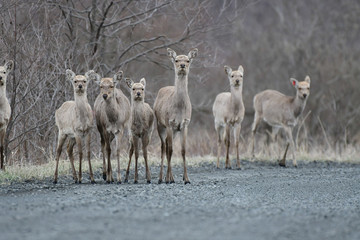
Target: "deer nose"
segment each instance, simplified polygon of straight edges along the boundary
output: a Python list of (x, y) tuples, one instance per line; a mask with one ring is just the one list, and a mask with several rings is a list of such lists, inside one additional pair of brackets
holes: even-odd
[(303, 94), (303, 97), (306, 98), (307, 96), (307, 94)]
[(2, 76), (0, 76), (0, 80), (2, 80)]
[(107, 94), (103, 94), (104, 101), (105, 100), (106, 100), (108, 96)]
[(239, 80), (237, 78), (236, 83), (237, 84), (239, 84)]
[(81, 89), (82, 89), (82, 85), (79, 85), (78, 88)]
[(185, 68), (185, 64), (181, 64), (180, 66), (181, 68)]
[(140, 96), (142, 94), (139, 92), (137, 92), (137, 96)]

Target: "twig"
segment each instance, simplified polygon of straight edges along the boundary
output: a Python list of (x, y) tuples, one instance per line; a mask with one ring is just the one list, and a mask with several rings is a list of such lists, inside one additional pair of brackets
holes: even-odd
[(309, 110), (309, 111), (305, 116), (299, 125), (298, 129), (297, 130), (295, 141), (296, 141), (296, 148), (297, 150), (299, 146), (298, 145), (298, 139), (300, 130), (304, 124), (305, 121), (310, 114), (311, 112), (311, 110)]
[(319, 116), (317, 117), (321, 127), (323, 133), (325, 138), (325, 140), (329, 149), (331, 149), (331, 146), (325, 130), (323, 126), (322, 121), (321, 121)]

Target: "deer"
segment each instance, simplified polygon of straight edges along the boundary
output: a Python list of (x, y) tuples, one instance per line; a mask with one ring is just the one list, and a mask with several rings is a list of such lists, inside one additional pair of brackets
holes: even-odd
[(5, 65), (1, 66), (0, 67), (0, 170), (5, 170), (5, 162), (4, 149), (5, 139), (7, 128), (10, 118), (11, 112), (11, 108), (8, 100), (6, 96), (6, 85), (8, 74), (12, 71), (14, 66), (14, 62), (12, 60), (5, 62)]
[[(100, 88), (100, 92), (95, 101), (94, 106), (96, 122), (97, 128), (100, 134), (101, 142), (101, 148), (103, 160), (103, 178), (108, 183), (115, 182), (112, 175), (111, 158), (111, 143), (115, 137), (116, 143), (117, 174), (117, 180), (118, 184), (121, 184), (120, 162), (120, 146), (121, 140), (125, 131), (129, 132), (131, 121), (131, 114), (130, 103), (128, 99), (119, 88), (115, 87), (123, 78), (123, 72), (119, 71), (111, 78), (102, 78), (96, 81)], [(106, 162), (106, 156), (107, 158), (107, 165)]]
[[(93, 127), (93, 115), (92, 110), (87, 98), (87, 88), (89, 81), (97, 77), (93, 69), (85, 73), (85, 75), (76, 75), (72, 70), (68, 69), (66, 71), (66, 80), (70, 81), (72, 84), (74, 92), (74, 101), (67, 101), (62, 104), (60, 108), (55, 111), (55, 120), (59, 131), (58, 134), (58, 140), (56, 152), (56, 165), (53, 184), (56, 184), (58, 180), (58, 170), (59, 160), (62, 150), (63, 145), (68, 137), (67, 153), (69, 157), (75, 183), (82, 183), (82, 162), (83, 154), (82, 147), (84, 142), (87, 149), (87, 154), (91, 183), (95, 183), (91, 166), (90, 153), (91, 130)], [(76, 171), (74, 165), (73, 149), (75, 144), (77, 144), (79, 153), (79, 177), (77, 177)]]
[(284, 129), (286, 135), (287, 145), (283, 157), (279, 162), (279, 166), (286, 167), (286, 156), (289, 146), (291, 147), (293, 162), (293, 166), (297, 167), (295, 152), (295, 145), (293, 140), (292, 131), (297, 124), (299, 117), (302, 113), (306, 105), (307, 100), (310, 94), (310, 77), (306, 76), (304, 80), (300, 82), (293, 78), (289, 80), (296, 90), (296, 96), (287, 96), (275, 90), (265, 90), (255, 95), (253, 101), (255, 113), (252, 128), (252, 156), (255, 158), (254, 148), (255, 150), (255, 136), (257, 128), (260, 122), (264, 121), (268, 124), (275, 130), (273, 135), (277, 133), (280, 129)]
[(232, 129), (234, 134), (235, 140), (236, 154), (237, 160), (237, 168), (241, 170), (239, 155), (239, 144), (240, 138), (241, 124), (244, 118), (245, 110), (242, 97), (243, 82), (244, 68), (240, 65), (237, 70), (233, 71), (231, 67), (227, 66), (224, 66), (225, 72), (228, 78), (230, 85), (230, 92), (223, 92), (217, 95), (212, 108), (215, 122), (215, 128), (217, 135), (218, 139), (217, 144), (217, 168), (219, 168), (219, 162), (221, 147), (222, 142), (224, 142), (226, 147), (226, 154), (225, 169), (231, 169), (231, 164), (229, 158), (229, 152), (231, 135), (230, 132)]
[(148, 165), (148, 159), (147, 148), (151, 138), (154, 127), (154, 122), (155, 116), (153, 111), (149, 104), (144, 102), (145, 96), (146, 81), (145, 78), (142, 78), (139, 83), (134, 83), (130, 78), (126, 78), (125, 81), (130, 89), (131, 91), (131, 115), (132, 119), (131, 130), (131, 137), (132, 135), (131, 145), (129, 153), (129, 159), (128, 166), (126, 172), (125, 182), (128, 182), (128, 178), (130, 169), (131, 159), (135, 150), (135, 172), (134, 183), (137, 184), (138, 182), (138, 168), (139, 146), (139, 140), (141, 140), (142, 146), (143, 155), (145, 163), (147, 183), (151, 183), (151, 174)]
[(168, 164), (165, 182), (168, 183), (175, 183), (171, 166), (171, 160), (173, 149), (173, 138), (176, 133), (180, 133), (181, 149), (181, 153), (184, 167), (183, 180), (186, 185), (190, 183), (187, 173), (186, 162), (186, 143), (188, 130), (188, 126), (190, 122), (192, 109), (189, 95), (188, 94), (188, 78), (190, 66), (193, 60), (197, 55), (198, 49), (193, 49), (186, 55), (177, 55), (175, 51), (169, 48), (167, 50), (168, 56), (174, 65), (175, 75), (175, 86), (169, 86), (161, 88), (158, 93), (154, 103), (154, 110), (157, 121), (157, 128), (161, 143), (161, 165), (158, 183), (161, 184), (163, 176), (163, 167), (164, 155), (166, 151), (167, 162)]

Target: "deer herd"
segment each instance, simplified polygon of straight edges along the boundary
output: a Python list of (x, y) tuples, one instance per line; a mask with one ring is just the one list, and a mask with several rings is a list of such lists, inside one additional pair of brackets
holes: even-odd
[[(191, 118), (192, 109), (188, 89), (188, 77), (191, 63), (198, 53), (198, 49), (193, 49), (186, 55), (177, 55), (175, 51), (168, 48), (167, 53), (174, 66), (175, 74), (175, 85), (164, 87), (159, 90), (152, 109), (150, 105), (144, 101), (145, 97), (146, 81), (144, 77), (136, 83), (130, 78), (124, 79), (131, 92), (130, 101), (116, 85), (124, 78), (122, 70), (118, 72), (111, 78), (103, 78), (92, 69), (83, 75), (77, 75), (71, 70), (66, 70), (66, 79), (72, 83), (74, 94), (74, 101), (65, 101), (55, 113), (55, 119), (58, 130), (58, 140), (56, 152), (56, 165), (53, 183), (57, 183), (59, 160), (64, 143), (68, 138), (67, 147), (67, 153), (70, 160), (73, 176), (75, 183), (82, 183), (82, 170), (83, 144), (87, 150), (87, 156), (91, 184), (95, 183), (90, 158), (90, 149), (91, 133), (94, 115), (97, 128), (100, 134), (103, 163), (103, 178), (108, 183), (114, 182), (111, 163), (111, 142), (115, 139), (116, 144), (117, 176), (117, 182), (121, 184), (120, 163), (120, 145), (124, 132), (128, 132), (130, 145), (128, 165), (124, 182), (128, 182), (132, 156), (135, 152), (135, 166), (134, 183), (138, 183), (138, 162), (140, 141), (145, 164), (147, 183), (151, 183), (151, 174), (149, 169), (147, 148), (150, 142), (155, 122), (161, 143), (161, 162), (158, 183), (163, 183), (163, 175), (164, 155), (166, 155), (167, 167), (165, 178), (166, 183), (175, 183), (171, 165), (174, 135), (180, 133), (181, 153), (183, 161), (183, 180), (185, 184), (190, 183), (186, 165), (186, 145), (188, 128)], [(285, 131), (287, 144), (283, 157), (279, 162), (279, 166), (284, 166), (289, 145), (292, 153), (293, 165), (297, 167), (292, 131), (305, 107), (310, 92), (310, 79), (307, 75), (305, 80), (300, 82), (292, 78), (289, 80), (296, 90), (296, 96), (287, 96), (275, 90), (265, 90), (255, 95), (253, 102), (255, 113), (252, 128), (252, 155), (255, 159), (255, 134), (259, 124), (262, 120), (272, 127), (272, 133), (276, 134), (281, 129)], [(219, 93), (216, 97), (212, 108), (217, 136), (217, 167), (218, 169), (222, 142), (225, 143), (226, 153), (225, 168), (231, 168), (229, 155), (231, 131), (234, 135), (235, 143), (237, 168), (241, 169), (239, 154), (240, 131), (245, 111), (242, 97), (244, 69), (241, 65), (235, 70), (228, 66), (224, 66), (230, 87), (230, 92)], [(4, 151), (4, 143), (7, 126), (12, 112), (6, 94), (6, 83), (7, 77), (14, 67), (13, 61), (7, 61), (4, 66), (0, 66), (0, 140), (1, 170), (5, 170)], [(100, 86), (100, 92), (94, 103), (94, 114), (87, 98), (87, 87), (90, 81), (94, 81)], [(75, 143), (78, 147), (79, 163), (78, 176), (75, 169), (73, 151)]]

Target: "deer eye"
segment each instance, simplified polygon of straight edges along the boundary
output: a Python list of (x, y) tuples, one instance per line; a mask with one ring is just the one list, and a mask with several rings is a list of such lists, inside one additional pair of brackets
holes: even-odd
[(175, 60), (176, 63), (178, 63), (178, 60)]
[(144, 88), (142, 88), (142, 91), (144, 91)]
[(190, 63), (190, 60), (187, 60), (187, 63)]
[(232, 79), (234, 76), (235, 75), (231, 75)]
[(77, 82), (78, 81), (74, 81), (75, 85)]
[(110, 86), (110, 88), (114, 88), (114, 86)]
[(131, 89), (134, 91), (135, 91), (135, 88)]

